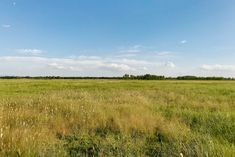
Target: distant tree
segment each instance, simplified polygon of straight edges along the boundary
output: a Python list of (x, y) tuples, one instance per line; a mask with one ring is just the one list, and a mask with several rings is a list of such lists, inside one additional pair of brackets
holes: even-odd
[(130, 75), (129, 74), (125, 74), (123, 77), (123, 79), (129, 79), (130, 77)]

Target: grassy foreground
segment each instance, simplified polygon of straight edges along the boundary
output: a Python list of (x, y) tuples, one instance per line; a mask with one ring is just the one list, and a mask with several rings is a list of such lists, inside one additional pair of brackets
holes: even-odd
[(225, 156), (232, 157), (235, 153), (235, 82), (231, 81), (155, 81), (109, 80), (31, 80), (22, 79), (18, 80), (0, 80), (0, 156), (46, 156), (50, 157), (57, 156), (137, 156), (186, 157), (190, 156), (201, 157), (205, 156), (218, 157)]

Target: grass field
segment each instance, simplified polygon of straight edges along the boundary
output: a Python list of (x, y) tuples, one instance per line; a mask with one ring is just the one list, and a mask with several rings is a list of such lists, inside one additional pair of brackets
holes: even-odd
[(226, 156), (230, 157), (235, 156), (235, 82), (231, 81), (154, 81), (110, 80), (32, 80), (21, 79), (17, 80), (0, 80), (0, 156), (46, 156), (50, 157), (57, 156), (98, 156), (102, 157), (109, 156), (154, 156), (169, 157), (173, 156), (178, 157), (201, 157), (206, 156), (217, 157)]

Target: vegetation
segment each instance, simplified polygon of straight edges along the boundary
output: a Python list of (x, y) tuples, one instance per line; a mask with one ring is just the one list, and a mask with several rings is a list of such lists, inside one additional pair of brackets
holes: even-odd
[(125, 74), (123, 77), (123, 79), (130, 79), (145, 80), (162, 80), (167, 79), (163, 76), (151, 75), (152, 74), (139, 75), (137, 76)]
[(207, 77), (189, 76), (185, 76), (171, 77), (167, 77), (159, 75), (153, 75), (149, 74), (141, 75), (136, 75), (138, 76), (126, 74), (122, 77), (78, 77), (80, 76), (74, 77), (70, 77), (52, 76), (38, 76), (34, 77), (28, 76), (4, 76), (0, 77), (0, 79), (113, 79), (122, 80), (120, 79), (129, 80), (235, 80), (235, 78), (216, 77)]
[(235, 82), (231, 81), (187, 81), (167, 80), (163, 81), (125, 80), (53, 80), (13, 79), (9, 80), (3, 79), (0, 82), (0, 156), (46, 156), (50, 157), (57, 156), (86, 156), (90, 157), (95, 156), (137, 156), (186, 157), (190, 156), (197, 157), (212, 156), (210, 157), (234, 156), (235, 152)]

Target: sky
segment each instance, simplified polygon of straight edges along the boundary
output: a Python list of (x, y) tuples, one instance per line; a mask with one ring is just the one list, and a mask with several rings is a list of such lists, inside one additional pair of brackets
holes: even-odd
[(235, 77), (235, 0), (39, 0), (0, 0), (0, 76), (10, 75), (19, 76), (119, 76), (126, 74), (140, 75), (149, 73), (150, 74), (170, 76), (195, 75), (198, 76), (214, 76)]

